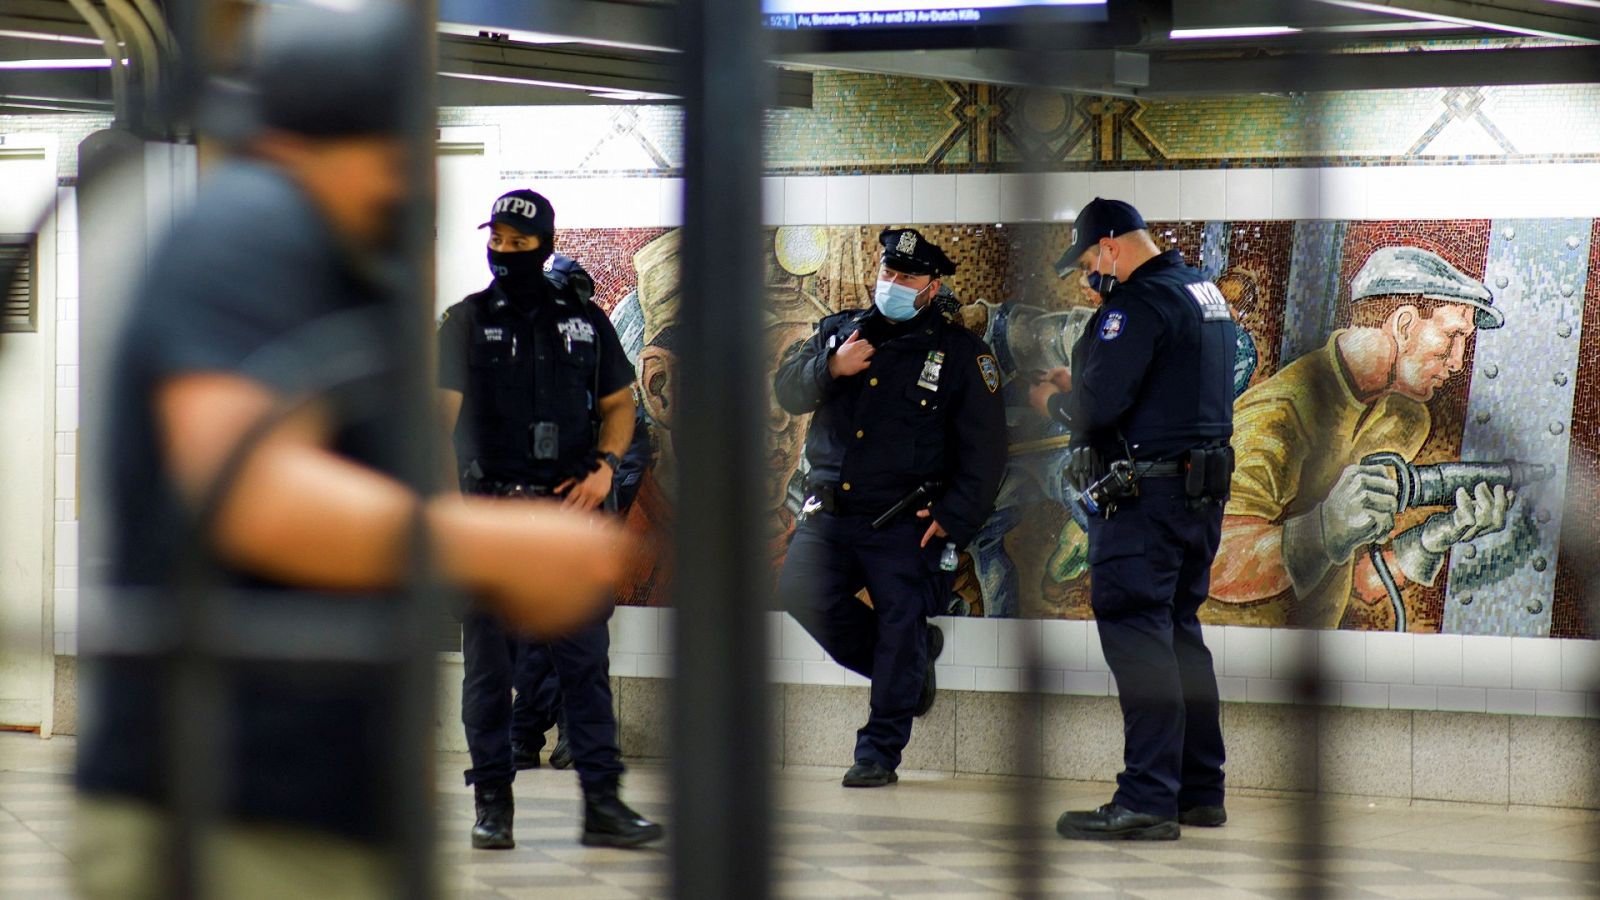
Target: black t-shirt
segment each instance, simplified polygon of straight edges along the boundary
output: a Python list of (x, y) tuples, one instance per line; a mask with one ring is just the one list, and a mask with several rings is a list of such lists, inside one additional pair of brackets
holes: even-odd
[[(315, 394), (332, 411), (338, 453), (381, 470), (393, 455), (378, 438), (387, 411), (379, 401), (393, 381), (377, 290), (341, 250), (329, 226), (304, 193), (277, 169), (242, 160), (223, 165), (203, 183), (194, 208), (179, 221), (156, 255), (131, 307), (116, 359), (104, 464), (111, 484), (108, 618), (147, 624), (171, 618), (178, 566), (192, 548), (183, 546), (190, 519), (163, 461), (153, 407), (154, 391), (163, 381), (186, 373), (215, 372), (245, 376), (285, 400)], [(320, 829), (362, 839), (380, 839), (393, 818), (385, 815), (382, 779), (393, 722), (368, 670), (276, 661), (224, 666), (221, 681), (226, 714), (219, 736), (225, 754), (226, 812), (232, 816)], [(162, 802), (167, 795), (159, 733), (166, 711), (161, 671), (150, 661), (95, 656), (85, 652), (78, 779), (82, 789)], [(226, 606), (231, 620), (338, 604), (345, 613), (392, 598), (320, 595), (222, 570), (206, 602)], [(92, 649), (98, 622), (85, 620), (85, 644)]]

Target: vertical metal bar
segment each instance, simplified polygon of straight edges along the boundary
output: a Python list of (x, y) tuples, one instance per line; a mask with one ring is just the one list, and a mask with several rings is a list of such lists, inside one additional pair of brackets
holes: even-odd
[(681, 83), (685, 110), (685, 197), (678, 397), (677, 456), (682, 466), (676, 537), (676, 682), (673, 699), (674, 895), (695, 900), (759, 900), (769, 895), (769, 774), (765, 624), (771, 566), (759, 537), (763, 532), (757, 504), (765, 477), (762, 427), (768, 388), (763, 372), (760, 188), (763, 113), (770, 80), (757, 0), (687, 0), (679, 5)]

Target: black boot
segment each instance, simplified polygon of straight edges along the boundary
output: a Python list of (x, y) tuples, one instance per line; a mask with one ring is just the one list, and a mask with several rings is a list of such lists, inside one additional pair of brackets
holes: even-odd
[(662, 827), (645, 819), (620, 800), (618, 781), (614, 778), (593, 786), (585, 786), (585, 819), (581, 843), (585, 846), (628, 848), (637, 847), (660, 839), (664, 833)]
[(521, 741), (512, 741), (512, 749), (515, 768), (519, 771), (523, 770), (538, 769), (541, 764), (539, 753), (541, 748)]
[(514, 806), (511, 783), (492, 784), (474, 784), (476, 821), (471, 834), (472, 847), (476, 849), (512, 849), (515, 845), (512, 833)]
[(550, 763), (552, 767), (561, 770), (565, 770), (573, 765), (573, 758), (564, 728), (558, 731), (557, 742), (550, 756)]
[(1110, 802), (1093, 811), (1065, 812), (1057, 822), (1057, 831), (1064, 838), (1082, 840), (1115, 840), (1150, 841), (1177, 840), (1180, 836), (1180, 824), (1177, 819), (1133, 811)]
[(937, 625), (928, 624), (927, 629), (928, 649), (924, 685), (914, 712), (914, 717), (921, 717), (931, 710), (937, 695), (935, 664), (944, 647), (944, 637), (942, 631)]

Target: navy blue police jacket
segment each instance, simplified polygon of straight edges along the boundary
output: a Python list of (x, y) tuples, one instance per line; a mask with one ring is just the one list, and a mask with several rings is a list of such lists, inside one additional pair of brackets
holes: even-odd
[(1199, 271), (1185, 264), (1179, 252), (1171, 249), (1145, 262), (1111, 291), (1072, 348), (1072, 391), (1054, 400), (1051, 413), (1071, 429), (1073, 446), (1091, 446), (1107, 460), (1126, 458), (1130, 449), (1137, 460), (1171, 460), (1194, 448), (1226, 441), (1232, 436), (1236, 327), (1225, 297)]
[[(845, 311), (823, 318), (811, 338), (788, 349), (773, 380), (779, 405), (792, 415), (813, 414), (805, 443), (811, 483), (834, 485), (844, 513), (878, 516), (927, 481), (938, 481), (943, 487), (932, 506), (933, 517), (959, 547), (969, 543), (992, 512), (1007, 458), (1006, 426), (998, 365), (990, 349), (977, 336), (943, 318), (931, 305), (907, 323), (892, 323), (874, 309)], [(833, 353), (857, 331), (876, 348), (868, 369), (856, 375), (835, 379), (828, 370)]]

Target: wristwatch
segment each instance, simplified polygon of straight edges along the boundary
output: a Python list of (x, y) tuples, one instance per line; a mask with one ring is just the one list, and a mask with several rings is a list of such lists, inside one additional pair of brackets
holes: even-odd
[(622, 460), (615, 453), (609, 452), (601, 453), (600, 460), (610, 466), (614, 474), (619, 471)]

